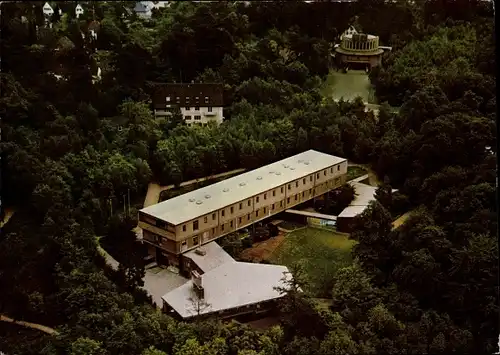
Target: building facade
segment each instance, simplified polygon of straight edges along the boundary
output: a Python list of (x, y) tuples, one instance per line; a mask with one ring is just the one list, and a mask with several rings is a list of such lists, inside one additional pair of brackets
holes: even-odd
[(179, 107), (184, 120), (188, 126), (196, 125), (205, 126), (210, 122), (215, 122), (217, 125), (223, 122), (223, 84), (197, 83), (170, 83), (156, 86), (153, 98), (154, 113), (156, 118), (164, 118), (170, 115), (173, 107)]
[(311, 150), (289, 158), (188, 193), (143, 209), (139, 211), (139, 226), (143, 231), (143, 240), (147, 243), (150, 255), (154, 255), (158, 264), (179, 266), (181, 254), (233, 232), (248, 226), (319, 196), (330, 190), (336, 189), (346, 182), (347, 160)]
[(350, 32), (346, 32), (342, 35), (340, 45), (335, 49), (336, 53), (336, 57), (339, 65), (345, 67), (351, 66), (351, 67), (371, 69), (382, 64), (382, 55), (384, 51), (379, 45), (379, 37), (367, 34), (359, 33), (352, 29)]

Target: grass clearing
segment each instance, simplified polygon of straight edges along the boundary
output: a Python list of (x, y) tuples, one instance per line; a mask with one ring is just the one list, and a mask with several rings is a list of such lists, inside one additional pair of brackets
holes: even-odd
[(352, 262), (351, 251), (354, 241), (348, 239), (348, 235), (322, 229), (309, 227), (289, 233), (284, 240), (271, 256), (270, 261), (276, 264), (284, 265), (290, 267), (296, 265), (300, 265), (309, 284), (308, 289), (312, 294), (318, 297), (329, 297), (331, 282), (337, 270), (348, 265)]
[(349, 181), (353, 179), (355, 179), (366, 174), (368, 174), (368, 170), (360, 166), (348, 166), (347, 173), (347, 181)]
[(351, 101), (360, 96), (364, 102), (372, 103), (376, 103), (374, 93), (368, 75), (363, 71), (357, 71), (353, 70), (343, 73), (339, 71), (331, 70), (326, 79), (320, 91), (324, 97), (331, 97), (335, 100), (339, 100), (343, 98), (344, 101)]

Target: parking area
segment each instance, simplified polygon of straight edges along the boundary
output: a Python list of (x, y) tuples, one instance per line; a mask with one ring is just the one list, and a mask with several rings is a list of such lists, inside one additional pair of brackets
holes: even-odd
[(166, 269), (157, 266), (150, 269), (146, 269), (146, 273), (144, 279), (144, 284), (143, 289), (147, 291), (149, 295), (151, 295), (158, 308), (162, 308), (162, 296), (187, 282), (188, 280), (180, 275)]

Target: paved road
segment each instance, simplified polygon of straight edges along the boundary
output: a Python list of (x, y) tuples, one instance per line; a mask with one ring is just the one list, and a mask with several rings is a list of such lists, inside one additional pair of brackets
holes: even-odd
[(22, 321), (17, 321), (9, 317), (0, 314), (0, 321), (2, 321), (15, 324), (29, 328), (38, 330), (46, 333), (50, 335), (55, 335), (59, 334), (55, 329), (42, 325), (39, 324)]

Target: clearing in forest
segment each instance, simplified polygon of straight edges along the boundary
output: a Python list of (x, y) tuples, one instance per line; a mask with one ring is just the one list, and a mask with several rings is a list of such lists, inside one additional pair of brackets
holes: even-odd
[(363, 70), (351, 70), (346, 73), (340, 72), (342, 71), (331, 70), (326, 79), (321, 90), (323, 96), (332, 98), (337, 101), (343, 98), (344, 101), (353, 101), (356, 97), (360, 96), (364, 103), (376, 104), (372, 86), (368, 76)]
[(351, 251), (354, 241), (348, 239), (348, 235), (333, 231), (322, 229), (307, 227), (290, 233), (286, 236), (283, 241), (271, 256), (270, 261), (275, 264), (284, 265), (290, 267), (297, 264), (301, 266), (302, 270), (305, 274), (306, 279), (310, 284), (310, 291), (314, 294), (320, 294), (325, 291), (325, 287), (333, 277), (338, 269), (347, 266), (352, 262)]

